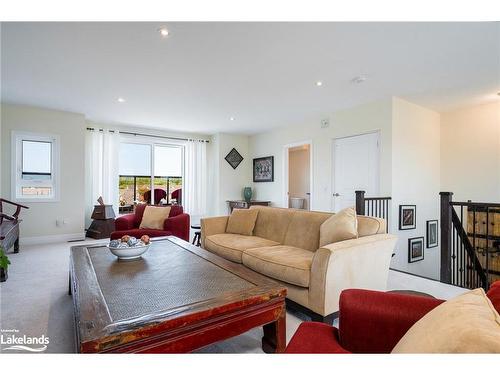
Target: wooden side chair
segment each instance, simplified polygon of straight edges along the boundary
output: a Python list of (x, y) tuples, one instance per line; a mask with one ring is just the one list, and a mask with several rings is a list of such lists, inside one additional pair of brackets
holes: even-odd
[[(18, 218), (22, 208), (29, 209), (29, 207), (1, 198), (0, 199), (0, 245), (3, 247), (4, 251), (8, 251), (14, 245), (14, 253), (19, 253), (19, 225), (21, 220)], [(4, 203), (16, 206), (16, 210), (13, 215), (9, 215), (3, 212), (3, 203)]]

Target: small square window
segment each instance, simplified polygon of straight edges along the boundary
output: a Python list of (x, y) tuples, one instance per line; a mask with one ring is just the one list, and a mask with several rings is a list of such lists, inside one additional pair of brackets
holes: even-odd
[(58, 200), (58, 195), (59, 191), (58, 184), (59, 148), (59, 137), (54, 135), (27, 133), (20, 132), (12, 132), (13, 167), (12, 190), (13, 199), (20, 200), (37, 202)]

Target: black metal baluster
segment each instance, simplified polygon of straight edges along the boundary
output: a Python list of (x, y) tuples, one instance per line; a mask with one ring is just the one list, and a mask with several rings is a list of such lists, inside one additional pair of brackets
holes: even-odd
[(389, 230), (389, 226), (390, 212), (390, 201), (388, 200), (386, 200), (387, 219), (387, 231)]
[(486, 277), (486, 285), (483, 286), (484, 290), (488, 290), (489, 278), (489, 216), (490, 208), (488, 205), (486, 208), (486, 243), (485, 248), (486, 260), (485, 265), (486, 271), (485, 269)]
[(459, 285), (459, 281), (458, 264), (458, 244), (456, 240), (456, 231), (454, 227), (452, 227), (452, 236), (453, 248), (454, 256), (453, 260), (454, 266), (453, 264), (455, 276), (455, 285)]
[[(477, 256), (476, 237), (476, 208), (477, 207), (473, 206), (473, 248), (474, 252), (476, 255)], [(475, 279), (475, 288), (478, 284), (478, 275), (479, 275), (478, 271), (474, 265)]]
[(454, 230), (452, 227), (452, 241), (451, 264), (451, 268), (452, 284), (456, 285), (457, 282), (456, 277), (456, 261), (455, 263), (456, 258), (455, 253), (455, 237)]

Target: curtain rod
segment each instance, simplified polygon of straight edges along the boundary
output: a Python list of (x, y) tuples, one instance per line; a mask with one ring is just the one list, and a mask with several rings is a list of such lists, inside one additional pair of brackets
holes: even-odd
[[(131, 135), (136, 136), (140, 136), (156, 138), (168, 139), (172, 140), (185, 141), (193, 140), (207, 143), (211, 142), (208, 140), (200, 139), (182, 138), (178, 137), (162, 136), (148, 134), (131, 132), (123, 131), (117, 131), (121, 134)], [(87, 127), (86, 130), (90, 130), (91, 131), (95, 130), (100, 131), (104, 131), (104, 129), (100, 128), (98, 129), (90, 127)], [(108, 131), (113, 133), (116, 131), (112, 130)]]

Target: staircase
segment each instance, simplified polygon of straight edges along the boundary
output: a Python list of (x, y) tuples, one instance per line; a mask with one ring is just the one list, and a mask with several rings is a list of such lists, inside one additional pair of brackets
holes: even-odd
[(442, 282), (470, 289), (481, 287), (487, 290), (492, 282), (500, 279), (500, 203), (456, 202), (452, 201), (453, 193), (449, 192), (441, 192), (441, 268), (440, 277)]

